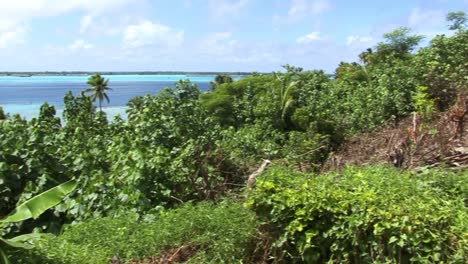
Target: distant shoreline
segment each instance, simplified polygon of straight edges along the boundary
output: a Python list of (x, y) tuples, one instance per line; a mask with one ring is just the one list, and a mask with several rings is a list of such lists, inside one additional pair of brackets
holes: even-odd
[[(226, 74), (231, 75), (244, 76), (251, 75), (251, 72), (188, 72), (166, 71), (153, 71), (131, 72), (109, 72), (103, 71), (99, 74), (106, 75), (190, 75), (195, 76), (199, 75), (200, 76), (211, 75)], [(95, 72), (80, 71), (60, 72), (47, 71), (45, 72), (0, 72), (0, 76), (26, 77), (37, 76), (85, 76), (94, 74)]]

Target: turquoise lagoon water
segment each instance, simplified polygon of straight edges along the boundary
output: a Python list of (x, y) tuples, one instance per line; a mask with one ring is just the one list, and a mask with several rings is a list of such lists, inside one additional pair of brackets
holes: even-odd
[[(28, 120), (38, 116), (40, 106), (46, 102), (56, 107), (57, 111), (57, 116), (61, 117), (63, 109), (63, 98), (67, 91), (72, 91), (73, 95), (78, 95), (81, 91), (87, 88), (86, 82), (89, 76), (82, 75), (80, 76), (33, 76), (29, 77), (9, 76), (0, 76), (0, 104), (7, 113), (13, 114), (17, 113)], [(114, 90), (107, 92), (111, 100), (109, 104), (105, 103), (103, 108), (110, 119), (119, 114), (125, 118), (126, 105), (129, 99), (139, 95), (152, 94), (156, 94), (165, 87), (173, 87), (176, 81), (188, 79), (192, 82), (197, 84), (202, 91), (209, 90), (210, 82), (214, 80), (215, 75), (110, 75), (104, 77), (109, 79), (109, 87)], [(233, 77), (237, 79), (240, 77)]]

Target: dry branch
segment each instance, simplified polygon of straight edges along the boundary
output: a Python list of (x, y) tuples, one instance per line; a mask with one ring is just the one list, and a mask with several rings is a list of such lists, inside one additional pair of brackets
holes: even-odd
[(247, 187), (250, 188), (254, 186), (256, 182), (256, 177), (261, 174), (262, 174), (264, 170), (265, 170), (267, 166), (271, 164), (271, 161), (269, 160), (263, 160), (263, 162), (259, 168), (248, 177), (247, 183)]

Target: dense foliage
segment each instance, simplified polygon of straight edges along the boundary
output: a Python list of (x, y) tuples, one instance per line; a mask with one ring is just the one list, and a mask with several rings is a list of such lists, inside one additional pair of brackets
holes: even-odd
[[(46, 211), (60, 203), (64, 197), (73, 191), (77, 185), (75, 180), (71, 180), (36, 196), (28, 200), (20, 205), (6, 217), (0, 220), (0, 230), (4, 224), (20, 222), (29, 219), (36, 219)], [(27, 249), (33, 247), (33, 241), (41, 238), (41, 233), (25, 234), (13, 238), (7, 239), (0, 237), (0, 259), (3, 264), (8, 264), (11, 262), (5, 252), (6, 250), (13, 248), (22, 248)]]
[(224, 201), (217, 205), (210, 203), (203, 203), (196, 206), (188, 204), (178, 209), (152, 214), (148, 214), (142, 217), (132, 214), (116, 218), (98, 218), (66, 228), (60, 236), (42, 240), (34, 250), (29, 252), (22, 251), (15, 260), (18, 263), (45, 263), (49, 264), (68, 263), (84, 264), (109, 263), (113, 259), (120, 262), (142, 260), (157, 257), (166, 250), (170, 255), (175, 255), (177, 249), (187, 248), (186, 257), (192, 263), (239, 263), (243, 261), (249, 262), (246, 256), (250, 256), (255, 246), (255, 236), (257, 225), (254, 214), (240, 204), (229, 201)]
[(468, 173), (455, 174), (441, 171), (428, 171), (418, 174), (402, 172), (392, 168), (373, 167), (365, 169), (348, 169), (339, 173), (326, 174), (321, 176), (296, 173), (280, 168), (272, 169), (259, 181), (248, 202), (270, 227), (271, 232), (277, 239), (273, 244), (276, 261), (288, 263), (454, 263), (466, 263), (468, 255), (468, 217), (467, 213), (468, 185)]
[[(427, 47), (416, 50), (422, 38), (404, 27), (384, 35), (384, 41), (362, 53), (359, 62), (341, 63), (332, 77), (319, 70), (305, 71), (301, 68), (285, 65), (285, 71), (268, 74), (254, 74), (236, 81), (225, 75), (218, 76), (207, 93), (203, 93), (190, 81), (181, 81), (157, 94), (135, 97), (128, 102), (127, 120), (119, 117), (109, 121), (103, 111), (97, 111), (93, 101), (112, 98), (111, 84), (97, 74), (89, 79), (92, 95), (67, 93), (64, 98), (63, 120), (57, 117), (54, 107), (44, 103), (38, 116), (27, 122), (18, 115), (9, 116), (0, 109), (0, 219), (22, 202), (61, 183), (76, 178), (78, 189), (62, 203), (36, 220), (7, 225), (1, 232), (8, 237), (36, 230), (59, 233), (64, 224), (74, 224), (94, 218), (101, 219), (77, 226), (76, 233), (108, 224), (118, 229), (138, 225), (128, 214), (145, 215), (151, 212), (155, 215), (188, 202), (215, 201), (224, 195), (244, 188), (247, 175), (266, 158), (289, 169), (270, 172), (277, 180), (261, 182), (253, 199), (262, 217), (263, 207), (272, 210), (274, 235), (282, 235), (277, 245), (279, 257), (285, 249), (285, 258), (310, 261), (331, 259), (341, 261), (357, 259), (381, 261), (401, 261), (416, 257), (421, 261), (459, 261), (464, 253), (466, 214), (466, 185), (452, 185), (443, 181), (444, 174), (429, 174), (440, 187), (435, 187), (427, 180), (418, 180), (412, 175), (381, 168), (361, 172), (351, 171), (305, 180), (303, 174), (295, 174), (288, 171), (318, 172), (330, 153), (339, 148), (349, 136), (374, 129), (386, 123), (397, 123), (415, 111), (428, 118), (435, 112), (448, 110), (457, 96), (467, 90), (468, 34), (459, 13), (453, 16), (455, 33), (451, 36), (436, 36)], [(102, 248), (95, 256), (98, 262), (118, 253), (126, 258), (149, 256), (180, 242), (166, 243), (168, 238), (160, 237), (144, 243), (160, 243), (148, 252), (142, 253), (144, 242), (126, 250), (125, 241), (117, 247)], [(64, 242), (78, 234), (68, 231), (55, 242), (48, 241), (43, 248), (44, 255), (55, 254), (71, 261), (87, 255), (74, 255), (75, 245)], [(189, 220), (209, 208), (222, 215), (226, 207), (203, 207), (199, 210), (187, 205), (183, 214)], [(319, 219), (325, 205), (304, 199), (320, 195), (332, 199), (328, 205), (331, 212)], [(390, 216), (400, 216), (392, 226), (379, 229), (373, 226), (391, 222)], [(58, 252), (53, 248), (62, 243), (70, 251)], [(155, 221), (150, 223), (141, 229), (159, 228)], [(275, 194), (282, 199), (269, 201), (267, 195)], [(371, 216), (362, 208), (378, 208)], [(365, 233), (351, 241), (351, 235), (358, 231)], [(408, 227), (414, 229), (414, 235), (401, 232)], [(420, 224), (411, 223), (404, 217), (414, 217)], [(311, 225), (315, 221), (323, 225), (320, 230)], [(430, 208), (440, 208), (440, 213), (432, 214)], [(170, 223), (158, 218), (166, 229)], [(103, 243), (118, 243), (111, 237)], [(89, 251), (99, 243), (90, 242)], [(352, 203), (359, 207), (354, 215)], [(382, 248), (381, 243), (388, 243), (390, 247)], [(232, 251), (236, 259), (242, 254)], [(291, 201), (280, 200), (292, 195)], [(394, 201), (394, 207), (388, 207), (389, 201)], [(180, 230), (193, 228), (181, 225)], [(329, 238), (316, 235), (326, 233)], [(434, 253), (425, 252), (433, 247)]]

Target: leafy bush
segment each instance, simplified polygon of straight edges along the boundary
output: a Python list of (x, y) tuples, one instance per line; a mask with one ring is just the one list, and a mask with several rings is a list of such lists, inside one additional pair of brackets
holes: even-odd
[(415, 94), (413, 96), (413, 104), (415, 109), (417, 113), (421, 114), (424, 118), (430, 118), (433, 113), (434, 113), (436, 109), (434, 100), (429, 98), (427, 91), (428, 91), (428, 88), (424, 86), (419, 86), (416, 90)]
[(281, 157), (280, 153), (281, 146), (285, 140), (283, 134), (267, 124), (256, 123), (256, 124), (246, 126), (238, 130), (232, 128), (223, 130), (221, 133), (222, 136), (218, 143), (219, 147), (228, 153), (231, 158), (240, 166), (248, 166), (252, 164), (258, 163), (260, 158), (267, 159), (273, 159)]
[(230, 126), (239, 127), (245, 124), (252, 124), (257, 116), (255, 109), (258, 104), (263, 104), (265, 103), (258, 101), (266, 98), (263, 98), (265, 91), (271, 89), (271, 86), (274, 79), (271, 75), (255, 75), (230, 83), (230, 82), (219, 85), (212, 91), (201, 95), (201, 105), (209, 112), (211, 116), (223, 126)]
[(426, 175), (415, 175), (392, 168), (382, 167), (371, 167), (363, 169), (349, 168), (341, 172), (320, 176), (296, 173), (284, 168), (274, 168), (258, 179), (257, 187), (251, 191), (248, 203), (271, 227), (272, 233), (277, 239), (274, 246), (277, 262), (298, 263), (406, 263), (412, 262), (423, 263), (466, 263), (468, 254), (468, 222), (466, 205), (468, 173), (426, 172)]
[(467, 57), (466, 53), (468, 49), (468, 29), (459, 29), (453, 36), (449, 37), (442, 35), (436, 36), (431, 42), (430, 46), (420, 50), (417, 55), (413, 66), (418, 73), (417, 75), (422, 85), (426, 86), (429, 98), (434, 100), (438, 110), (443, 111), (447, 109), (454, 102), (456, 93), (466, 92), (468, 88), (467, 70), (468, 66)]
[(196, 205), (187, 204), (178, 209), (174, 209), (151, 215), (146, 215), (139, 220), (137, 215), (133, 214), (117, 218), (96, 218), (67, 228), (62, 234), (57, 237), (41, 241), (33, 253), (28, 255), (18, 254), (15, 263), (66, 263), (89, 264), (109, 263), (112, 258), (122, 261), (141, 260), (152, 257), (157, 257), (167, 251), (185, 246), (190, 246), (192, 250), (190, 257), (192, 263), (239, 263), (242, 259), (246, 261), (254, 246), (257, 223), (254, 214), (239, 203), (225, 201), (217, 204), (207, 202)]
[[(331, 151), (338, 149), (348, 136), (376, 128), (386, 122), (402, 120), (415, 110), (428, 115), (433, 109), (446, 110), (454, 100), (456, 93), (466, 92), (466, 45), (467, 31), (461, 27), (452, 37), (436, 36), (429, 47), (413, 52), (422, 37), (410, 33), (405, 27), (385, 35), (385, 42), (360, 54), (362, 63), (341, 63), (333, 80), (321, 70), (307, 71), (286, 65), (285, 72), (274, 72), (270, 74), (256, 74), (231, 83), (228, 78), (220, 77), (210, 92), (202, 94), (195, 84), (185, 81), (181, 81), (155, 95), (139, 96), (128, 102), (128, 120), (116, 119), (108, 121), (105, 114), (97, 111), (91, 99), (83, 94), (77, 96), (67, 93), (64, 98), (64, 125), (55, 115), (55, 108), (46, 104), (42, 105), (39, 117), (28, 122), (15, 115), (0, 122), (0, 216), (5, 215), (21, 202), (53, 186), (73, 178), (78, 180), (78, 190), (60, 205), (44, 214), (34, 223), (28, 222), (2, 229), (5, 234), (25, 233), (37, 228), (57, 233), (63, 224), (80, 222), (91, 218), (126, 216), (129, 212), (141, 215), (154, 208), (167, 209), (189, 201), (214, 200), (229, 191), (239, 189), (245, 182), (245, 176), (263, 159), (270, 159), (279, 164), (286, 164), (304, 171), (319, 170)], [(413, 204), (406, 210), (426, 221), (417, 211), (427, 212), (424, 203), (443, 209), (441, 205), (429, 199), (429, 195), (418, 187), (420, 182), (428, 186), (428, 193), (436, 193), (437, 201), (449, 194), (455, 197), (446, 207), (453, 208), (467, 188), (450, 176), (446, 182), (437, 175), (432, 177), (432, 183), (403, 175), (402, 182), (397, 182), (391, 175), (389, 182), (395, 181), (395, 188), (386, 186), (372, 191), (382, 196), (377, 198), (362, 197), (348, 190), (362, 185), (351, 172), (344, 172), (336, 191), (328, 178), (320, 176), (321, 182), (314, 183), (317, 187), (295, 194), (301, 183), (294, 182), (292, 190), (283, 183), (289, 181), (290, 173), (278, 172), (282, 177), (276, 182), (302, 199), (306, 194), (330, 191), (330, 195), (341, 195), (358, 206), (359, 217), (369, 216), (362, 212), (366, 202), (378, 204), (393, 214), (403, 213), (392, 207), (386, 208), (385, 199), (389, 199), (391, 191), (410, 186), (418, 191), (396, 197), (396, 207), (402, 208), (407, 195)], [(366, 229), (378, 245), (349, 246), (350, 235), (330, 232), (329, 238), (323, 240), (324, 252), (320, 252), (320, 258), (350, 259), (356, 256), (363, 259), (392, 258), (393, 254), (402, 254), (401, 258), (420, 250), (412, 243), (398, 249), (393, 245), (400, 242), (400, 234), (392, 230), (374, 234), (369, 226), (352, 227)], [(318, 250), (307, 243), (318, 237), (314, 236), (300, 245), (288, 243), (298, 241), (302, 231), (292, 232), (289, 222), (293, 221), (287, 217), (284, 221), (276, 221), (278, 228), (288, 228), (282, 245), (292, 247), (291, 259), (304, 254), (304, 259), (313, 259)], [(342, 218), (336, 224), (352, 225), (342, 219), (350, 216), (342, 205), (333, 204), (331, 213), (318, 220), (328, 228), (337, 228), (331, 222), (336, 212)], [(451, 251), (446, 249), (444, 243), (430, 240), (442, 260), (449, 259), (448, 254), (461, 248), (460, 239)], [(462, 223), (467, 215), (458, 212), (458, 218), (451, 216), (449, 225), (457, 235), (465, 232)], [(380, 173), (394, 175), (398, 173), (384, 170), (374, 173), (368, 172), (362, 182), (379, 186)], [(377, 214), (359, 221), (387, 221), (385, 211), (379, 209)], [(398, 239), (387, 248), (379, 248), (379, 243), (388, 243), (392, 236)], [(338, 244), (331, 255), (332, 235)], [(262, 190), (259, 195), (259, 204), (266, 191)], [(324, 210), (312, 204), (314, 210)], [(300, 180), (304, 177), (299, 174), (295, 180)], [(298, 207), (309, 204), (291, 204)], [(291, 216), (281, 213), (278, 217)], [(446, 234), (437, 234), (445, 239)], [(280, 194), (286, 193), (275, 189)]]
[(38, 226), (44, 229), (57, 232), (62, 224), (97, 217), (125, 215), (129, 211), (141, 213), (155, 207), (171, 207), (183, 201), (212, 199), (222, 194), (227, 189), (225, 183), (240, 184), (243, 180), (242, 175), (223, 150), (216, 146), (221, 134), (219, 127), (200, 105), (198, 98), (200, 94), (197, 86), (186, 81), (179, 81), (174, 89), (166, 89), (156, 96), (147, 96), (133, 100), (129, 108), (129, 121), (124, 121), (117, 119), (109, 123), (104, 114), (96, 112), (90, 99), (82, 95), (76, 97), (69, 93), (64, 97), (65, 105), (64, 116), (67, 122), (63, 127), (55, 116), (55, 109), (47, 104), (42, 105), (40, 117), (27, 122), (16, 117), (0, 123), (0, 194), (0, 215), (4, 215), (13, 209), (16, 203), (23, 201), (49, 188), (74, 177), (79, 181), (78, 191), (52, 212), (48, 212), (32, 225), (21, 225), (19, 232), (27, 232)]

